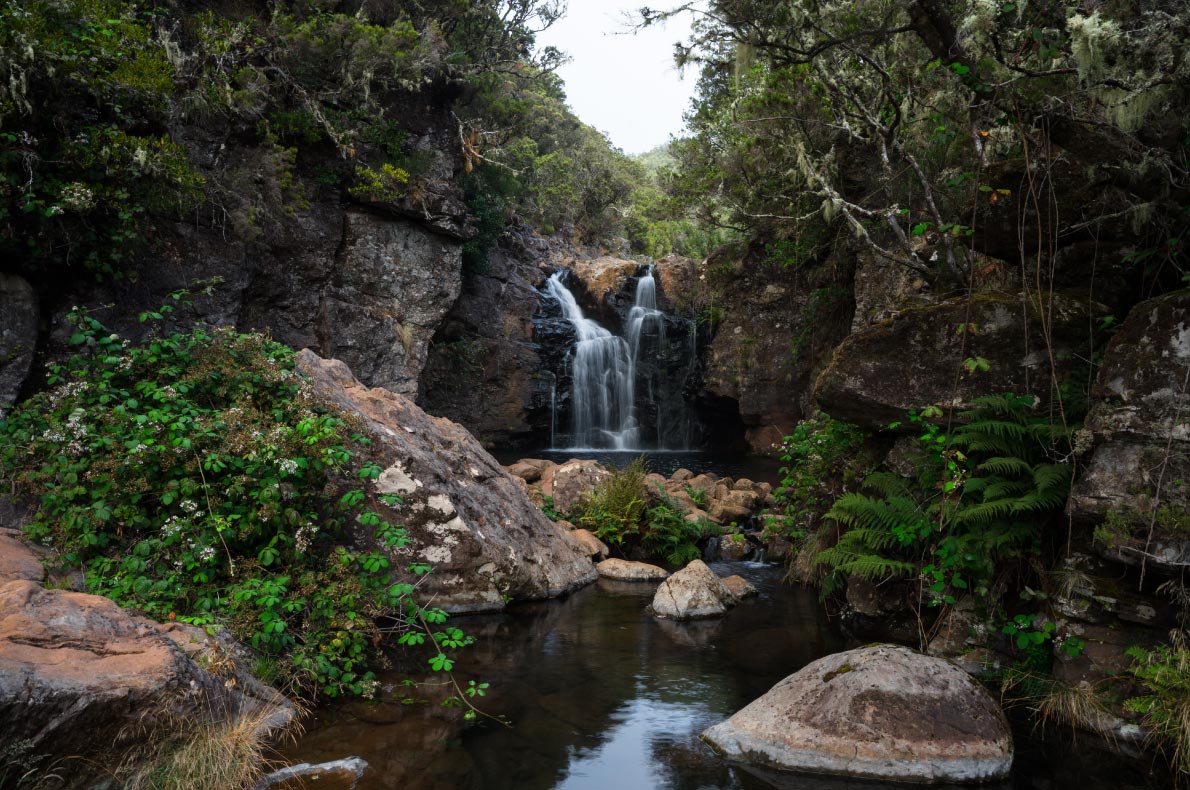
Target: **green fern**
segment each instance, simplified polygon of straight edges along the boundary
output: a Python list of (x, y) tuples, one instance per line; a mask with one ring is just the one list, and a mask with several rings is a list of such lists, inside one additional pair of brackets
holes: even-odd
[(925, 576), (938, 600), (952, 600), (959, 590), (986, 590), (998, 564), (1035, 550), (1044, 522), (1064, 505), (1070, 483), (1070, 468), (1053, 460), (1065, 452), (1063, 432), (1032, 414), (1034, 398), (1005, 394), (979, 398), (963, 417), (969, 421), (947, 437), (916, 415), (910, 417), (923, 426), (922, 444), (925, 459), (914, 482), (888, 472), (876, 472), (865, 479), (861, 492), (841, 495), (826, 516), (844, 529), (836, 545), (817, 554), (815, 563), (826, 566), (832, 577), (855, 575), (873, 582)]

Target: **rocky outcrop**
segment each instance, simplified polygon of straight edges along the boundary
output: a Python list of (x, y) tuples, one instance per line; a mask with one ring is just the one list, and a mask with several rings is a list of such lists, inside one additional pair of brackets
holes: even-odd
[(737, 598), (702, 560), (695, 560), (663, 581), (658, 588), (651, 605), (654, 615), (675, 620), (695, 620), (720, 616), (737, 602)]
[(598, 311), (603, 312), (608, 308), (614, 308), (616, 299), (628, 299), (630, 307), (632, 294), (627, 292), (626, 284), (642, 269), (642, 265), (634, 261), (605, 256), (588, 259), (579, 258), (565, 263), (579, 282)]
[[(264, 729), (261, 734), (286, 728), (295, 715), (291, 705), (279, 694), (225, 663), (226, 676), (218, 676), (196, 663), (196, 658), (221, 649), (202, 630), (179, 625), (164, 626), (131, 614), (107, 598), (62, 590), (47, 590), (31, 577), (0, 582), (0, 728), (7, 746), (3, 758), (33, 762), (48, 754), (60, 758), (54, 767), (64, 787), (86, 786), (115, 767), (130, 747), (143, 747), (157, 737), (173, 736), (181, 720), (189, 723), (247, 717)], [(14, 540), (1, 546), (10, 580), (13, 568), (25, 567), (25, 575), (40, 576), (40, 563), (34, 554)]]
[[(1031, 298), (1001, 293), (986, 293), (902, 311), (887, 322), (854, 332), (836, 349), (830, 364), (818, 378), (814, 394), (820, 407), (832, 417), (871, 428), (881, 428), (894, 421), (904, 421), (907, 411), (933, 405), (960, 412), (980, 395), (1008, 392), (1036, 395), (1044, 405), (1050, 401), (1054, 381), (1065, 382), (1086, 373), (1077, 360), (1088, 358), (1095, 346), (1087, 328), (1105, 309), (1082, 300), (1056, 295), (1043, 305), (1049, 333), (1042, 331), (1042, 315)], [(1058, 367), (1051, 378), (1051, 359)], [(963, 364), (970, 360), (975, 367), (970, 370)]]
[(38, 338), (39, 308), (37, 297), (32, 286), (20, 276), (0, 272), (0, 315), (3, 319), (0, 323), (0, 414), (15, 402), (23, 384), (31, 369)]
[(852, 777), (927, 783), (990, 782), (1008, 777), (1013, 752), (1010, 728), (997, 702), (967, 674), (949, 662), (890, 645), (878, 645), (831, 655), (816, 661), (778, 683), (774, 688), (727, 720), (704, 731), (702, 738), (727, 758), (769, 769), (821, 773)]
[(409, 397), (416, 397), (431, 338), (461, 291), (461, 247), (456, 241), (434, 234), (410, 221), (351, 210), (345, 214), (343, 242), (330, 272), (331, 278), (320, 302), (317, 332), (321, 354), (343, 360), (369, 386), (381, 386)]
[[(549, 520), (531, 503), (521, 488), (464, 428), (448, 420), (429, 416), (407, 398), (384, 389), (364, 387), (339, 360), (323, 360), (307, 349), (298, 355), (299, 369), (312, 379), (315, 390), (328, 401), (365, 420), (375, 438), (374, 456), (384, 469), (377, 481), (375, 495), (394, 495), (401, 500), (390, 505), (376, 498), (372, 506), (392, 523), (405, 525), (411, 543), (393, 553), (393, 567), (399, 569), (414, 561), (429, 563), (434, 570), (418, 584), (419, 595), (445, 609), (456, 612), (501, 609), (508, 600), (539, 599), (560, 595), (595, 580), (596, 574), (586, 550), (576, 539)], [(377, 541), (369, 528), (357, 524), (354, 531), (355, 542), (373, 546)]]
[(830, 265), (818, 267), (781, 266), (756, 259), (747, 252), (727, 250), (708, 259), (698, 269), (698, 279), (689, 288), (702, 296), (696, 309), (712, 336), (702, 352), (704, 390), (701, 403), (709, 430), (722, 429), (724, 434), (714, 438), (723, 445), (731, 434), (742, 429), (748, 450), (761, 455), (776, 455), (783, 437), (813, 410), (811, 395), (815, 375), (833, 348), (847, 335), (854, 306), (847, 282), (851, 266), (850, 253), (844, 249)]
[(551, 497), (555, 509), (562, 514), (575, 508), (584, 496), (610, 477), (610, 472), (595, 460), (572, 459), (562, 464), (547, 462), (540, 469), (540, 474), (533, 487), (539, 497)]
[(540, 308), (541, 258), (522, 259), (503, 249), (491, 251), (483, 269), (466, 273), (461, 294), (435, 333), (422, 379), (422, 393), (418, 401), (429, 413), (449, 418), (467, 428), (487, 446), (541, 446), (549, 442), (551, 394), (555, 380), (542, 358), (541, 338), (536, 337), (534, 319)]
[(602, 561), (596, 565), (596, 570), (601, 578), (619, 581), (658, 581), (666, 579), (670, 574), (665, 569), (646, 563), (613, 558)]
[(1190, 487), (1177, 483), (1190, 478), (1190, 291), (1181, 291), (1144, 302), (1134, 308), (1108, 345), (1093, 394), (1097, 398), (1084, 424), (1095, 446), (1086, 470), (1074, 486), (1070, 502), (1071, 513), (1080, 520), (1099, 522), (1114, 513), (1111, 525), (1099, 531), (1101, 549), (1119, 561), (1175, 572), (1190, 564), (1190, 544), (1184, 531), (1190, 524)]

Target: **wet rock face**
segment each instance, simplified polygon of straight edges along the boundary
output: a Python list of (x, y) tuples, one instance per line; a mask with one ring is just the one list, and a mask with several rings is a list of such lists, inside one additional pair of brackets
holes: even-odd
[(318, 331), (321, 351), (327, 356), (343, 360), (364, 381), (415, 398), (419, 379), (426, 361), (430, 340), (461, 291), (461, 246), (455, 241), (436, 235), (408, 221), (374, 216), (363, 212), (346, 213), (344, 242), (332, 273), (333, 278), (321, 304)]
[(1116, 518), (1099, 546), (1117, 560), (1175, 572), (1190, 562), (1190, 542), (1185, 539), (1185, 528), (1190, 525), (1190, 487), (1176, 482), (1190, 479), (1190, 291), (1182, 291), (1140, 303), (1131, 312), (1108, 345), (1093, 393), (1096, 400), (1084, 424), (1096, 444), (1086, 471), (1076, 483), (1070, 501), (1072, 514), (1080, 520), (1100, 522), (1112, 513)]
[(1011, 733), (1001, 708), (986, 691), (954, 664), (897, 646), (881, 645), (829, 655), (806, 666), (727, 720), (706, 730), (701, 737), (727, 758), (769, 769), (823, 773), (851, 777), (931, 783), (997, 781), (1009, 775), (1013, 751)]
[[(881, 428), (894, 421), (904, 421), (907, 411), (934, 404), (961, 412), (976, 396), (1005, 392), (1037, 395), (1045, 406), (1051, 387), (1050, 355), (1041, 328), (1041, 316), (1031, 303), (1015, 295), (986, 293), (967, 300), (956, 300), (905, 310), (887, 322), (854, 332), (837, 348), (829, 365), (818, 378), (814, 395), (820, 407), (832, 417), (872, 428)], [(1087, 326), (1100, 314), (1098, 305), (1087, 306), (1086, 301), (1056, 296), (1045, 307), (1059, 383), (1087, 375), (1076, 360), (1088, 358), (1093, 349)], [(987, 374), (966, 371), (964, 361), (978, 358), (987, 360)]]
[[(377, 494), (397, 495), (403, 501), (390, 507), (378, 500), (372, 503), (375, 510), (392, 523), (405, 525), (411, 541), (407, 547), (392, 551), (393, 567), (402, 580), (413, 581), (400, 571), (411, 562), (428, 562), (434, 570), (419, 583), (419, 594), (452, 612), (503, 609), (507, 600), (538, 599), (561, 595), (597, 578), (587, 551), (579, 541), (542, 515), (518, 485), (464, 428), (446, 419), (429, 416), (407, 398), (381, 388), (369, 388), (361, 384), (340, 360), (324, 360), (308, 350), (299, 353), (299, 369), (311, 377), (317, 393), (366, 421), (376, 436), (373, 452), (384, 469), (377, 481)], [(377, 544), (370, 530), (357, 524), (354, 539), (363, 546)]]
[(549, 443), (551, 390), (554, 382), (542, 354), (550, 339), (538, 337), (534, 319), (543, 303), (537, 289), (543, 277), (535, 262), (526, 262), (498, 249), (489, 255), (485, 272), (470, 272), (463, 277), (462, 292), (435, 333), (422, 379), (420, 403), (428, 411), (464, 425), (487, 446), (544, 446)]
[(17, 275), (0, 273), (0, 330), (0, 414), (15, 403), (23, 384), (31, 369), (38, 337), (39, 307), (35, 291), (28, 282)]

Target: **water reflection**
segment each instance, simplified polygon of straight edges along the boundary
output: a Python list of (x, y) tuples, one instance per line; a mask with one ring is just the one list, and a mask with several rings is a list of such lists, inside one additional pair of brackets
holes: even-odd
[[(402, 705), (399, 673), (386, 679), (391, 689), (382, 703), (339, 706), (322, 711), (287, 757), (312, 763), (358, 754), (371, 764), (361, 788), (400, 788), (404, 790), (759, 790), (766, 787), (787, 790), (888, 790), (891, 785), (815, 777), (766, 774), (723, 763), (697, 736), (765, 692), (777, 681), (820, 656), (846, 647), (824, 622), (813, 593), (780, 585), (780, 568), (738, 562), (715, 567), (722, 574), (741, 573), (757, 587), (761, 595), (743, 603), (721, 620), (687, 624), (654, 620), (645, 610), (654, 586), (600, 582), (564, 600), (521, 605), (504, 614), (456, 618), (457, 623), (480, 640), (466, 654), (465, 668), (492, 685), (482, 707), (513, 722), (511, 728), (488, 722), (464, 727), (457, 712), (431, 705)], [(1014, 788), (1143, 787), (1145, 783), (1115, 782), (1086, 768), (1084, 755), (1076, 755), (1066, 767), (1053, 767), (1048, 756), (1015, 777)]]

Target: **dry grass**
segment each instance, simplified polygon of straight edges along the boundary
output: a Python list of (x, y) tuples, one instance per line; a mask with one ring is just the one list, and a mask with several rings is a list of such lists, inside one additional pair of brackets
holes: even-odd
[(153, 731), (175, 733), (171, 737), (151, 738), (126, 757), (119, 778), (126, 790), (231, 790), (250, 787), (268, 772), (280, 766), (272, 746), (280, 738), (297, 736), (299, 727), (294, 722), (286, 726), (279, 733), (274, 719), (276, 708), (247, 701), (237, 709), (222, 714), (206, 713), (196, 717), (173, 717), (172, 721), (154, 723)]

